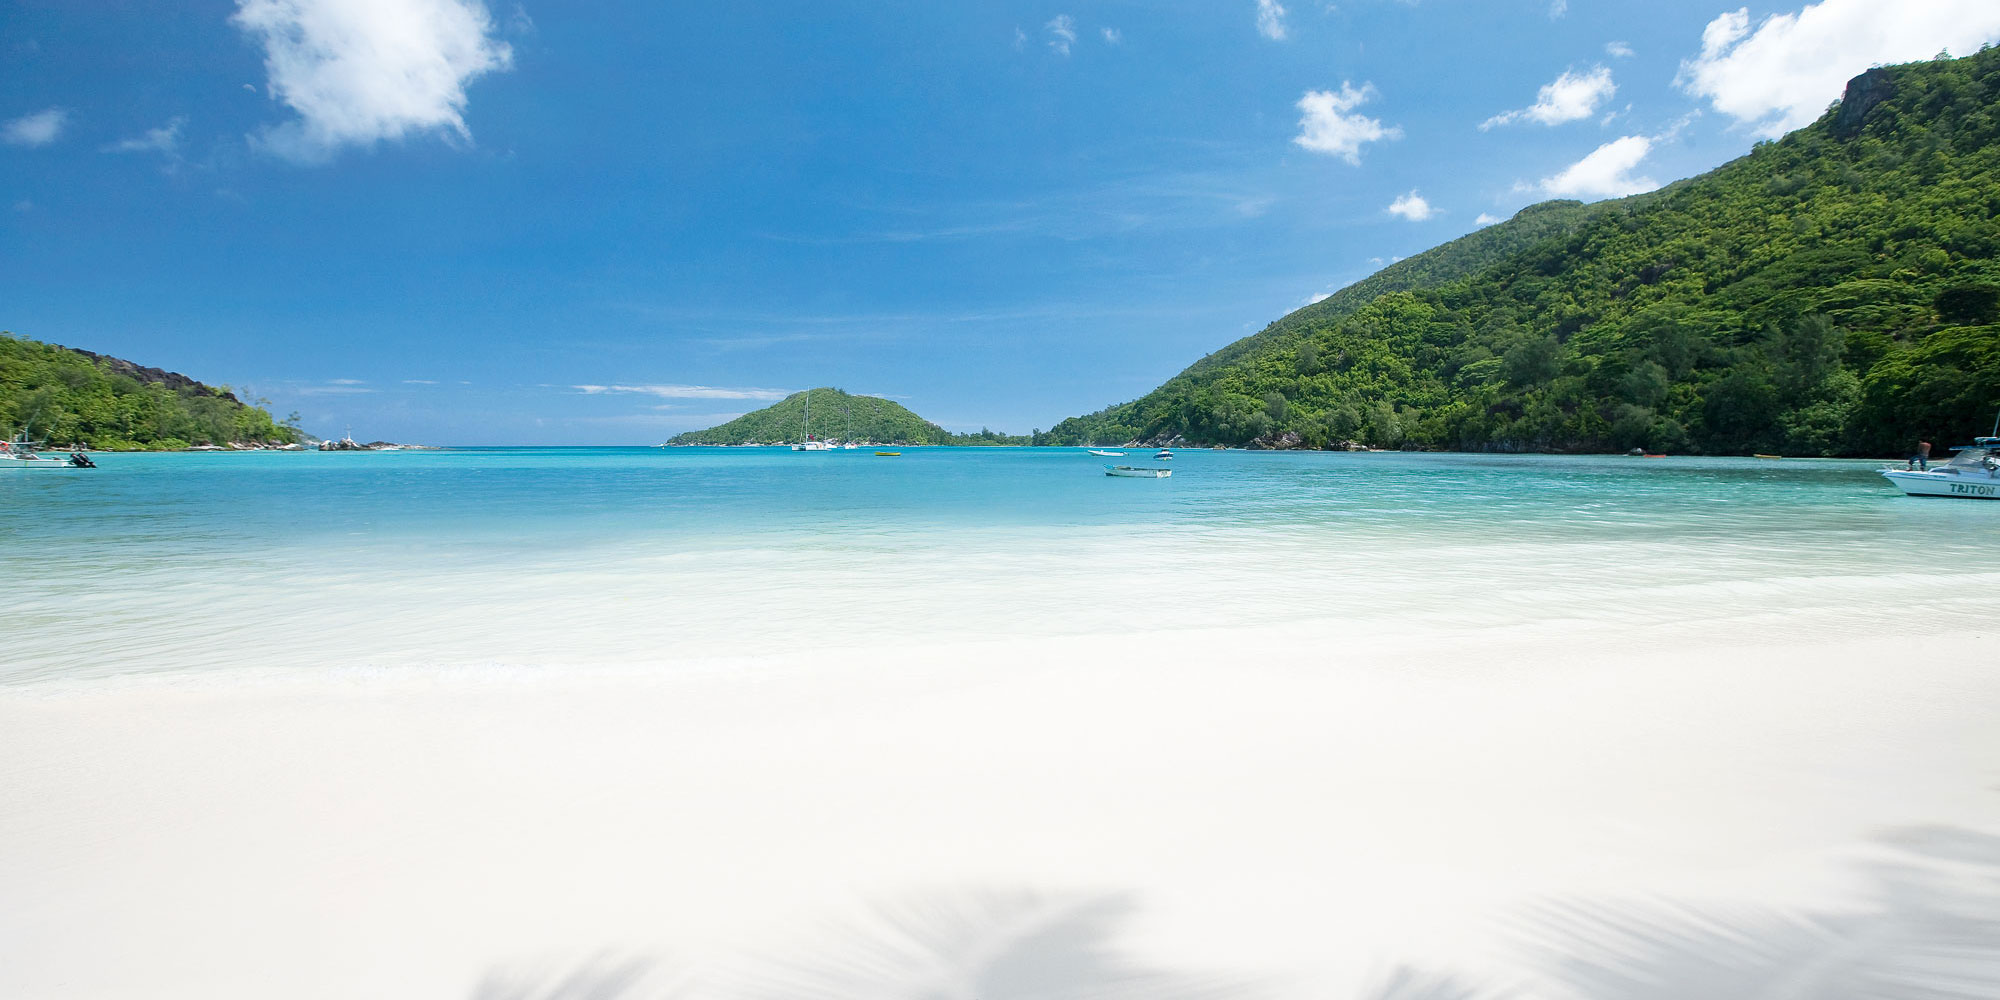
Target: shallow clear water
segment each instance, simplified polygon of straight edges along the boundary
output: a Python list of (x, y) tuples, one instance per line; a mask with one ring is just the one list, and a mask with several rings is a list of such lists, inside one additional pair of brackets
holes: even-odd
[[(1099, 459), (1071, 449), (909, 449), (896, 459), (861, 451), (806, 455), (771, 449), (508, 449), (383, 453), (105, 455), (97, 472), (0, 475), (0, 571), (12, 603), (0, 681), (242, 667), (645, 663), (1015, 636), (1301, 624), (1378, 637), (1441, 630), (1750, 628), (1812, 633), (1936, 627), (1985, 609), (2000, 574), (1965, 553), (2000, 525), (2000, 504), (1904, 499), (1861, 462), (1183, 451), (1167, 481), (1106, 478)], [(1154, 464), (1138, 449), (1121, 462)]]

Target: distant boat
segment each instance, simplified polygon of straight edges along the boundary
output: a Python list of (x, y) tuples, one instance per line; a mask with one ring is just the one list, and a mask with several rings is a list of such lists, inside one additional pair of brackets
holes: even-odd
[(1171, 469), (1122, 466), (1105, 466), (1107, 476), (1133, 478), (1143, 478), (1162, 479), (1170, 477), (1172, 473)]
[(811, 436), (809, 428), (811, 389), (807, 390), (802, 421), (803, 443), (792, 445), (792, 450), (796, 452), (824, 452), (833, 450), (831, 444), (823, 440), (816, 440)]
[(1154, 456), (1154, 460), (1170, 460), (1174, 458), (1173, 452), (1169, 449), (1161, 448)]
[(1124, 457), (1125, 453), (1120, 451), (1114, 451), (1094, 449), (1086, 449), (1090, 455), (1102, 457)]
[(1783, 456), (1775, 454), (1754, 453), (1752, 457), (1759, 459), (1775, 460), (1782, 459)]
[(873, 453), (878, 457), (900, 457), (902, 453), (899, 451), (877, 451)]

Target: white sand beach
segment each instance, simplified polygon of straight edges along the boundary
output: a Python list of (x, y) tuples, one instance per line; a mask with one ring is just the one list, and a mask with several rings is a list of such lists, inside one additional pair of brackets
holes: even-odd
[(557, 996), (503, 989), (623, 956), (654, 961), (652, 977), (591, 996), (957, 996), (948, 959), (855, 957), (883, 908), (909, 907), (918, 922), (999, 905), (1083, 906), (1127, 968), (1234, 982), (1221, 996), (1358, 997), (1402, 966), (1563, 997), (1536, 914), (1583, 906), (1764, 907), (1782, 914), (1848, 914), (1879, 906), (1865, 872), (1914, 828), (2000, 833), (2000, 679), (1979, 659), (1910, 656), (1916, 637), (1768, 642), (1742, 635), (1423, 635), (1360, 644), (1307, 628), (1032, 640), (713, 663), (701, 669), (273, 671), (27, 685), (0, 694), (0, 994), (18, 998)]

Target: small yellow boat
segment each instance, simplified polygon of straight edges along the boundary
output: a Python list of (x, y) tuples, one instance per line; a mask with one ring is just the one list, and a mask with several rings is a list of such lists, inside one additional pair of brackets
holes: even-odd
[(1772, 460), (1781, 459), (1784, 456), (1773, 454), (1753, 453), (1753, 457), (1759, 459), (1768, 459)]
[(900, 451), (877, 451), (874, 453), (876, 457), (900, 457), (901, 453)]

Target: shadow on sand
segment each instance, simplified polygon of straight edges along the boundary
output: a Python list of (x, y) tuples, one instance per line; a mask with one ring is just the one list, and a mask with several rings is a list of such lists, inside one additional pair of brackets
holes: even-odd
[[(1861, 868), (1870, 892), (1853, 910), (1819, 913), (1664, 903), (1553, 901), (1533, 908), (1518, 921), (1529, 972), (1521, 983), (1487, 984), (1447, 971), (1399, 968), (1359, 995), (1356, 1000), (1498, 1000), (1505, 997), (1571, 997), (1588, 1000), (1987, 1000), (2000, 997), (2000, 836), (1928, 826), (1898, 831), (1880, 840), (1880, 855)], [(649, 961), (604, 958), (571, 972), (537, 979), (489, 975), (471, 994), (475, 1000), (1014, 1000), (1254, 1000), (1271, 992), (1252, 978), (1173, 972), (1137, 965), (1113, 946), (1134, 907), (1128, 898), (975, 892), (883, 906), (824, 928), (809, 948), (758, 963), (747, 973), (703, 983), (665, 976)]]

